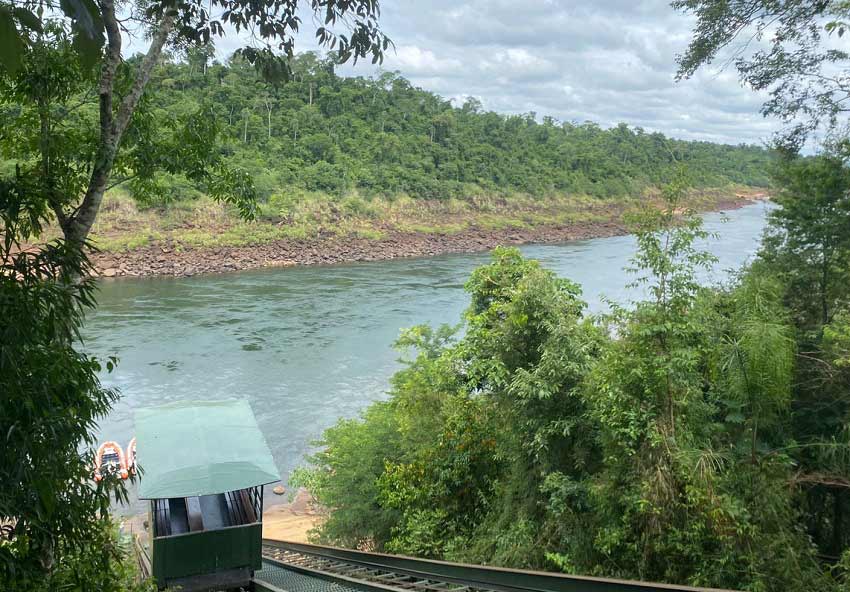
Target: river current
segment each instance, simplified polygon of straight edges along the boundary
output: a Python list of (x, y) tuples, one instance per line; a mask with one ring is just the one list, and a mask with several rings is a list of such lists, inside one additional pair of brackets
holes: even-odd
[[(356, 416), (368, 404), (385, 396), (391, 375), (400, 367), (392, 345), (402, 328), (422, 323), (457, 323), (469, 299), (462, 286), (474, 268), (487, 262), (490, 255), (481, 253), (329, 266), (284, 268), (185, 278), (122, 279), (102, 282), (96, 312), (90, 315), (85, 328), (85, 350), (99, 356), (117, 355), (120, 361), (114, 373), (102, 375), (104, 385), (121, 389), (122, 398), (101, 425), (101, 438), (127, 443), (133, 435), (133, 415), (136, 408), (180, 400), (205, 400), (238, 397), (248, 398), (284, 479), (312, 448), (311, 443), (340, 418)], [(634, 237), (624, 236), (551, 245), (531, 245), (520, 248), (526, 256), (540, 260), (544, 266), (580, 284), (591, 312), (604, 311), (606, 299), (626, 304), (642, 295), (624, 288), (630, 278), (624, 271), (635, 248)], [(700, 278), (705, 283), (721, 282), (755, 254), (770, 204), (758, 203), (738, 210), (705, 215), (706, 228), (719, 236), (706, 244), (720, 261)]]

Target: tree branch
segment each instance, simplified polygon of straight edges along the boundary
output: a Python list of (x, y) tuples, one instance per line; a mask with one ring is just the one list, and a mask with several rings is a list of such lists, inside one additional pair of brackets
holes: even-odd
[(175, 16), (172, 10), (168, 10), (163, 16), (158, 28), (152, 39), (150, 47), (142, 62), (131, 89), (121, 102), (115, 122), (115, 128), (119, 141), (125, 130), (148, 83), (153, 69), (159, 60), (165, 43), (172, 30)]
[(114, 188), (135, 178), (138, 177), (138, 174), (133, 174), (126, 177), (123, 177), (110, 183), (106, 188), (105, 191), (108, 191)]
[(99, 0), (107, 36), (107, 45), (99, 88), (100, 102), (100, 138), (97, 155), (84, 199), (66, 225), (65, 232), (66, 240), (80, 246), (84, 243), (94, 223), (105, 193), (114, 162), (121, 140), (149, 80), (152, 70), (158, 61), (174, 23), (174, 12), (170, 10), (165, 13), (153, 37), (148, 51), (143, 59), (130, 89), (119, 105), (117, 113), (113, 116), (113, 100), (115, 89), (115, 74), (121, 59), (121, 37), (119, 24), (115, 14), (114, 0)]

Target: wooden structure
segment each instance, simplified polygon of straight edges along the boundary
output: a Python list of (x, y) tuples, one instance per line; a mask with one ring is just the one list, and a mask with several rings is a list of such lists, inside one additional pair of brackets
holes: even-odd
[(138, 464), (141, 474), (139, 498), (150, 500), (151, 570), (159, 588), (178, 587), (185, 592), (247, 586), (255, 570), (261, 569), (263, 485), (280, 480), (273, 460), (247, 401), (181, 403), (140, 410), (136, 414)]

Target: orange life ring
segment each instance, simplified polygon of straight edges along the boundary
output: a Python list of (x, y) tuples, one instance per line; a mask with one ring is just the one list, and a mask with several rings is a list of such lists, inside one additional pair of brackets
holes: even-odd
[(103, 465), (103, 456), (107, 451), (108, 447), (114, 449), (108, 452), (118, 455), (118, 465), (120, 477), (125, 480), (129, 475), (123, 450), (117, 442), (111, 441), (104, 441), (99, 447), (95, 456), (94, 479), (97, 483), (102, 480), (104, 476), (102, 471)]

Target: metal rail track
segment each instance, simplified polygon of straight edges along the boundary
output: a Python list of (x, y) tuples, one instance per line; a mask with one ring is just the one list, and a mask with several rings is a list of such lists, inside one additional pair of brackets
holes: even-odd
[(469, 565), (350, 550), (322, 546), (263, 539), (263, 569), (254, 576), (265, 590), (295, 592), (575, 592), (732, 592), (712, 589), (560, 574)]

